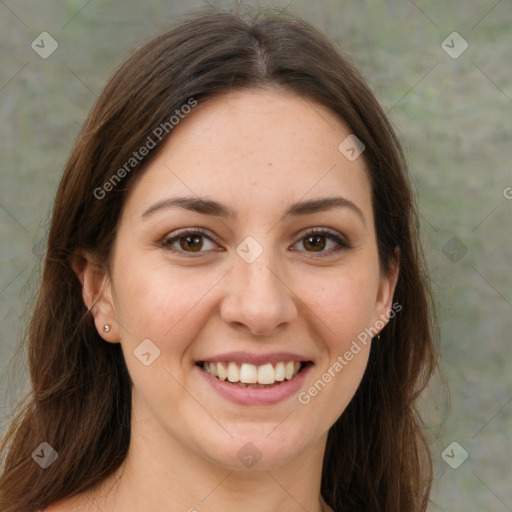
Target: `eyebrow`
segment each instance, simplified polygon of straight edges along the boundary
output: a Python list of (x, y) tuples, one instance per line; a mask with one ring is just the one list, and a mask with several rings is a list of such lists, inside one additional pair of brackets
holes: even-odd
[[(144, 219), (159, 211), (171, 209), (177, 207), (202, 214), (226, 218), (237, 218), (237, 212), (230, 207), (216, 201), (205, 198), (197, 197), (175, 197), (162, 200), (155, 203), (146, 210), (144, 212), (141, 217)], [(329, 197), (299, 202), (292, 205), (285, 211), (284, 216), (298, 216), (312, 214), (329, 210), (335, 208), (348, 208), (357, 214), (360, 218), (366, 227), (366, 221), (363, 212), (356, 204), (349, 200), (340, 196)]]

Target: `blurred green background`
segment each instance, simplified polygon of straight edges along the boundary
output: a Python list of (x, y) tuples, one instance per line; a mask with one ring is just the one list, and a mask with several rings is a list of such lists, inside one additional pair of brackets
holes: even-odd
[[(432, 437), (436, 476), (430, 511), (512, 511), (512, 279), (510, 269), (512, 258), (512, 125), (512, 0), (460, 2), (395, 0), (387, 1), (321, 1), (261, 2), (261, 6), (282, 6), (310, 21), (333, 39), (365, 75), (402, 139), (410, 165), (421, 215), (423, 239), (441, 327), (442, 368), (452, 398), (447, 403), (440, 380), (434, 381), (423, 403)], [(11, 358), (21, 340), (39, 277), (39, 266), (51, 204), (65, 161), (87, 112), (113, 70), (140, 45), (185, 16), (208, 4), (201, 1), (114, 0), (107, 2), (80, 0), (46, 1), (0, 0), (0, 177), (0, 317), (2, 323), (0, 353), (0, 428), (5, 429), (14, 402), (28, 389), (27, 370)], [(44, 60), (30, 45), (43, 32), (47, 32), (59, 43), (56, 51)], [(237, 2), (212, 2), (217, 9), (233, 9)], [(469, 457), (455, 469), (448, 464), (457, 465), (464, 449)], [(245, 7), (257, 2), (241, 2)]]

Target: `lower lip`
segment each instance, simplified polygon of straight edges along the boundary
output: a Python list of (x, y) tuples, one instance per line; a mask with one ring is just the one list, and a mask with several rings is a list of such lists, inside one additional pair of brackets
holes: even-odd
[(227, 381), (222, 381), (203, 370), (198, 365), (196, 368), (208, 384), (221, 396), (239, 405), (271, 405), (276, 404), (290, 397), (298, 392), (303, 384), (305, 379), (313, 364), (308, 364), (302, 371), (289, 381), (286, 380), (277, 385), (267, 388), (247, 388), (232, 384)]

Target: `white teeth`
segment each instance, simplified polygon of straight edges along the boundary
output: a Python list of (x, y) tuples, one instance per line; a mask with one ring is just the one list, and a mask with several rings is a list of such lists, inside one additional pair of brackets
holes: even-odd
[(245, 387), (259, 387), (259, 385), (269, 385), (286, 380), (290, 380), (298, 374), (302, 363), (295, 361), (288, 362), (279, 362), (275, 364), (275, 367), (269, 363), (257, 366), (249, 363), (243, 363), (239, 366), (236, 362), (230, 362), (226, 364), (221, 362), (206, 362), (202, 364), (202, 368), (207, 372), (223, 381), (227, 380), (232, 383), (236, 383), (240, 385), (248, 385)]
[(240, 370), (237, 364), (231, 361), (228, 365), (227, 373), (227, 377), (230, 383), (231, 382), (235, 382), (239, 381), (240, 375)]
[(266, 365), (259, 366), (257, 371), (258, 375), (258, 384), (273, 384), (275, 381), (275, 371), (272, 364), (264, 364)]
[(275, 371), (275, 380), (278, 381), (284, 381), (285, 379), (285, 364), (282, 362), (280, 362), (276, 364)]
[(218, 366), (217, 367), (217, 371), (218, 375), (217, 375), (220, 380), (225, 381), (227, 378), (227, 373), (226, 369), (223, 364), (224, 363), (219, 362), (215, 364)]
[(256, 366), (252, 365), (253, 364), (242, 363), (240, 370), (240, 375), (239, 379), (241, 383), (251, 384), (259, 382), (259, 372)]
[(288, 381), (289, 380), (293, 377), (294, 371), (294, 363), (292, 362), (287, 362), (285, 366), (285, 377)]

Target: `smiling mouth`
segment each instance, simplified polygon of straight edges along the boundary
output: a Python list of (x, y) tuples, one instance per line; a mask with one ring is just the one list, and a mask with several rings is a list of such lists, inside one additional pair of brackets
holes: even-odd
[(255, 365), (248, 363), (239, 364), (235, 362), (212, 362), (198, 361), (197, 366), (210, 375), (219, 380), (228, 382), (234, 385), (246, 388), (259, 389), (274, 387), (284, 382), (291, 380), (304, 370), (304, 368), (313, 362), (300, 362), (296, 361), (280, 362), (273, 364), (269, 363), (261, 365)]

